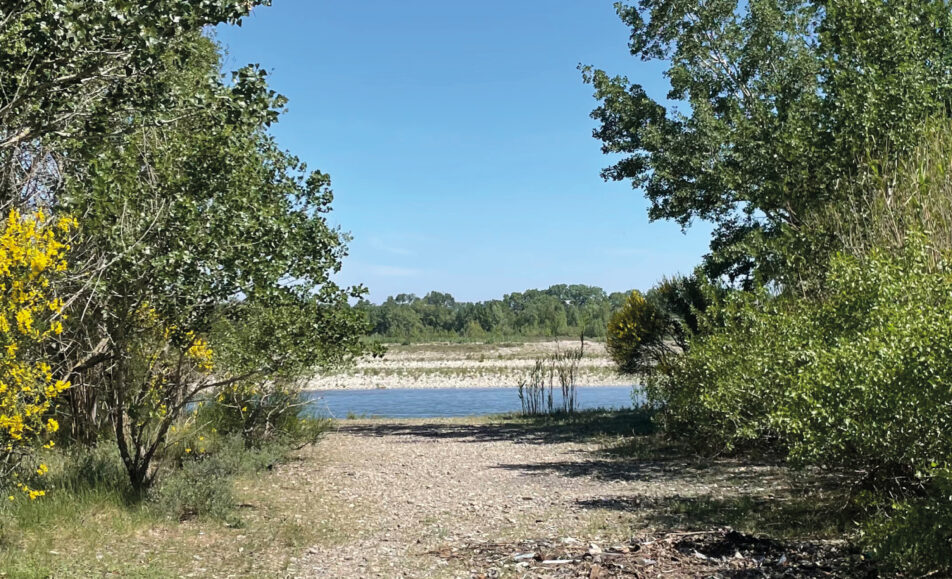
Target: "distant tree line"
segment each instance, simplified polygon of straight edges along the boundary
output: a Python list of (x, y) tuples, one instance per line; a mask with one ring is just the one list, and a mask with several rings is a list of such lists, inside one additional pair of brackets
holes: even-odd
[(602, 288), (578, 284), (571, 285), (559, 284), (544, 290), (533, 289), (504, 295), (501, 299), (473, 302), (457, 301), (451, 294), (432, 291), (421, 298), (413, 294), (401, 294), (389, 297), (380, 306), (363, 300), (356, 307), (367, 312), (373, 329), (372, 334), (383, 339), (405, 341), (436, 339), (481, 339), (507, 337), (527, 337), (584, 336), (588, 338), (604, 338), (610, 316), (625, 303), (628, 292), (607, 293)]

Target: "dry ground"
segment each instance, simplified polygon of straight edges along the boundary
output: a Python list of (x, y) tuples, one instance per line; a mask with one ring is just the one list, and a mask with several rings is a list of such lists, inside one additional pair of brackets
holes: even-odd
[(470, 419), (344, 421), (325, 440), (269, 472), (239, 480), (240, 521), (228, 524), (214, 520), (162, 521), (116, 504), (90, 501), (70, 512), (67, 504), (33, 525), (28, 536), (7, 537), (0, 549), (0, 575), (16, 577), (565, 577), (841, 577), (866, 574), (859, 560), (837, 538), (843, 531), (829, 524), (830, 514), (842, 501), (831, 481), (809, 473), (794, 473), (769, 463), (693, 459), (680, 450), (664, 447), (650, 436), (638, 435), (645, 424), (635, 411), (624, 413), (589, 413), (574, 422)]
[[(839, 541), (816, 541), (828, 532), (823, 515), (833, 498), (814, 477), (810, 483), (780, 467), (723, 460), (698, 462), (652, 449), (641, 459), (620, 457), (605, 450), (615, 447), (604, 432), (624, 423), (603, 417), (597, 430), (583, 424), (581, 438), (564, 425), (525, 425), (438, 421), (348, 421), (320, 447), (327, 460), (322, 472), (330, 493), (362, 515), (355, 533), (339, 544), (313, 546), (291, 564), (290, 575), (306, 577), (627, 577), (788, 576), (846, 576), (859, 563), (848, 558)], [(781, 526), (785, 534), (814, 536), (815, 541), (778, 543), (723, 529), (729, 524), (752, 532)]]

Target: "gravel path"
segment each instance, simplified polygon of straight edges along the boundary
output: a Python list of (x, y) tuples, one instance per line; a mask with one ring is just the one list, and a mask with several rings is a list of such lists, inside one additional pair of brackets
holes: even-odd
[[(707, 497), (721, 489), (752, 496), (771, 496), (788, 488), (785, 471), (776, 467), (738, 464), (726, 461), (700, 465), (679, 460), (647, 461), (613, 458), (599, 453), (600, 443), (572, 441), (556, 431), (535, 431), (509, 424), (431, 420), (427, 421), (347, 421), (317, 447), (322, 491), (351, 513), (353, 528), (346, 539), (332, 545), (314, 545), (292, 564), (290, 575), (305, 577), (437, 577), (552, 576), (512, 557), (526, 541), (548, 541), (550, 545), (575, 545), (627, 552), (633, 535), (656, 528), (657, 505), (673, 498)], [(494, 549), (503, 553), (500, 562), (480, 558)], [(316, 468), (306, 460), (290, 468)], [(585, 569), (584, 576), (610, 576)]]

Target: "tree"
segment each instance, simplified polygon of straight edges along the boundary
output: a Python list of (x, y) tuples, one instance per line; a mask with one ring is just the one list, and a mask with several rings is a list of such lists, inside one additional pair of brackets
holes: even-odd
[(948, 4), (943, 0), (899, 0), (891, 2), (795, 0), (712, 0), (639, 0), (635, 5), (616, 3), (618, 14), (631, 29), (630, 49), (633, 57), (668, 60), (669, 99), (684, 108), (668, 107), (651, 98), (640, 84), (584, 66), (584, 80), (593, 84), (599, 105), (591, 115), (600, 123), (595, 132), (606, 154), (622, 154), (624, 158), (602, 171), (605, 179), (628, 180), (651, 200), (651, 219), (673, 219), (686, 227), (696, 218), (717, 224), (705, 266), (710, 277), (725, 276), (748, 286), (756, 274), (765, 280), (795, 281), (811, 265), (823, 261), (812, 254), (827, 249), (821, 238), (797, 239), (805, 219), (844, 192), (838, 184), (854, 175), (867, 154), (897, 156), (916, 144), (924, 118), (947, 115), (952, 95), (952, 44)]
[(723, 288), (706, 283), (696, 274), (690, 276), (677, 275), (664, 278), (647, 292), (647, 299), (655, 303), (657, 308), (665, 313), (670, 319), (672, 338), (682, 350), (687, 349), (689, 338), (700, 331), (699, 315), (703, 314), (713, 302), (711, 297), (723, 292)]
[[(200, 394), (239, 382), (267, 381), (332, 365), (362, 350), (357, 339), (363, 329), (359, 313), (346, 302), (363, 294), (362, 288), (339, 288), (331, 279), (345, 253), (345, 237), (325, 222), (333, 198), (328, 175), (308, 171), (296, 158), (280, 150), (266, 131), (283, 107), (284, 99), (268, 89), (264, 73), (254, 66), (239, 70), (229, 85), (220, 79), (217, 49), (208, 39), (195, 34), (191, 51), (169, 83), (173, 104), (115, 138), (76, 146), (70, 154), (91, 161), (84, 172), (71, 176), (63, 205), (68, 212), (84, 216), (82, 246), (88, 260), (112, 262), (88, 288), (77, 324), (95, 328), (86, 347), (101, 354), (98, 364), (86, 367), (82, 382), (100, 393), (133, 487), (140, 491), (152, 483), (151, 463), (176, 419)], [(233, 349), (226, 365), (209, 372), (215, 346), (203, 347), (214, 327), (241, 329), (241, 351)]]
[(95, 441), (107, 426), (117, 444), (134, 489), (142, 490), (154, 480), (153, 459), (163, 450), (171, 426), (198, 396), (234, 383), (252, 381), (271, 382), (343, 362), (361, 352), (362, 313), (347, 304), (364, 289), (338, 287), (331, 279), (346, 252), (346, 236), (325, 222), (333, 196), (328, 175), (308, 171), (298, 159), (281, 150), (267, 133), (286, 101), (268, 88), (265, 74), (256, 66), (242, 68), (227, 82), (221, 74), (218, 48), (202, 32), (204, 25), (236, 20), (258, 3), (241, 0), (76, 3), (53, 0), (0, 9), (0, 201), (5, 205), (48, 208), (58, 214), (82, 216), (82, 228), (73, 243), (71, 276), (59, 288), (70, 316), (56, 353), (57, 366), (74, 385), (68, 392), (71, 430), (80, 440)]
[(74, 2), (69, 0), (21, 0), (0, 5), (0, 204), (20, 203), (41, 197), (48, 201), (61, 183), (69, 159), (60, 148), (63, 143), (101, 138), (123, 130), (129, 118), (138, 116), (141, 111), (163, 109), (174, 97), (167, 85), (168, 71), (182, 54), (190, 50), (190, 35), (206, 26), (227, 22), (238, 23), (254, 6), (269, 3), (261, 0), (215, 0), (199, 2), (184, 0)]

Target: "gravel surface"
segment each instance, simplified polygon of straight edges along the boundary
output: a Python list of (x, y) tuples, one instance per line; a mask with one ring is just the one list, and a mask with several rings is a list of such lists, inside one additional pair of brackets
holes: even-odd
[[(791, 490), (788, 473), (780, 467), (713, 460), (703, 464), (677, 459), (652, 461), (610, 457), (599, 451), (605, 446), (594, 441), (579, 442), (562, 433), (477, 421), (429, 420), (373, 421), (347, 421), (315, 449), (321, 460), (299, 462), (288, 469), (318, 468), (322, 494), (356, 513), (345, 540), (312, 546), (293, 561), (288, 574), (301, 577), (591, 577), (716, 576), (717, 569), (747, 569), (764, 564), (764, 554), (737, 547), (723, 560), (704, 554), (703, 540), (685, 556), (676, 550), (683, 542), (648, 537), (670, 522), (658, 519), (665, 501), (715, 496), (724, 491), (753, 498), (778, 496)], [(779, 570), (789, 571), (781, 546), (771, 550)], [(656, 545), (670, 545), (672, 555), (666, 558), (660, 552)], [(803, 548), (790, 546), (791, 559)], [(545, 557), (565, 557), (555, 564)], [(710, 530), (731, 538), (729, 531)]]

